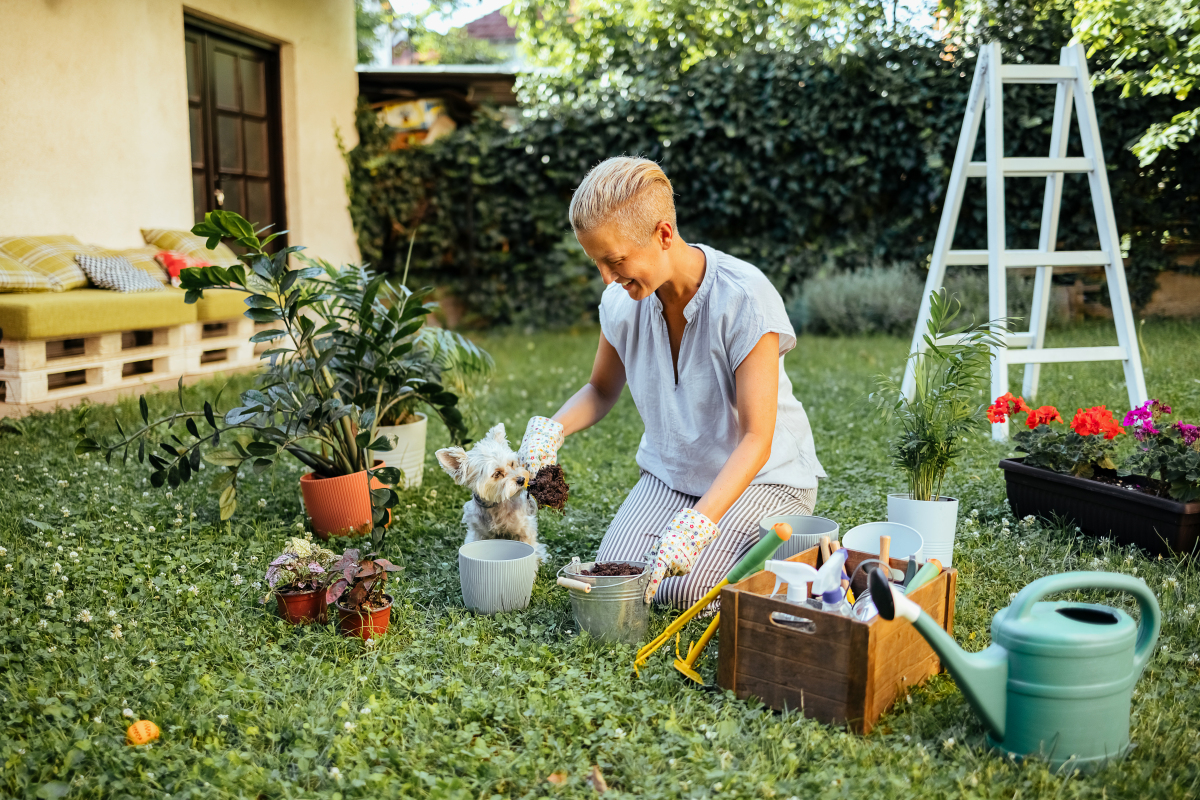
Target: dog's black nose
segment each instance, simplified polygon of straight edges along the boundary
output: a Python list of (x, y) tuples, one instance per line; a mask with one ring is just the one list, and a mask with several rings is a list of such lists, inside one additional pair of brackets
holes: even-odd
[(526, 482), (526, 478), (523, 476), (519, 476), (516, 481), (518, 485), (519, 486), (523, 486)]

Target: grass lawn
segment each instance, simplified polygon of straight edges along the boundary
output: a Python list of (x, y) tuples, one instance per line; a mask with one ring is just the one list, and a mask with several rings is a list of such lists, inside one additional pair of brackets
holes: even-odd
[[(1009, 519), (997, 460), (1010, 451), (983, 439), (949, 478), (948, 493), (960, 497), (956, 639), (968, 650), (986, 647), (991, 617), (1017, 590), (1039, 576), (1072, 569), (1105, 569), (1143, 576), (1158, 594), (1165, 618), (1160, 647), (1134, 694), (1132, 756), (1091, 776), (1052, 775), (1040, 762), (1017, 764), (986, 751), (983, 729), (949, 676), (939, 676), (906, 697), (865, 737), (695, 687), (675, 673), (665, 652), (634, 678), (631, 648), (606, 646), (579, 634), (554, 570), (574, 554), (589, 560), (637, 472), (633, 459), (642, 426), (628, 395), (602, 424), (569, 440), (560, 454), (573, 495), (564, 515), (543, 511), (540, 528), (552, 560), (542, 567), (529, 609), (488, 619), (463, 609), (455, 563), (466, 491), (453, 485), (431, 458), (446, 433), (432, 424), (424, 487), (404, 493), (384, 555), (404, 564), (389, 634), (373, 647), (338, 637), (332, 627), (291, 627), (258, 603), (265, 564), (303, 524), (296, 465), (245, 481), (237, 517), (223, 524), (202, 478), (171, 493), (150, 488), (145, 469), (72, 456), (74, 412), (32, 417), (23, 435), (0, 432), (0, 760), (2, 797), (590, 797), (590, 765), (598, 765), (615, 796), (691, 798), (1186, 797), (1200, 793), (1200, 578), (1192, 561), (1151, 560), (1104, 542), (1078, 540), (1070, 530)], [(864, 400), (878, 371), (899, 370), (906, 343), (893, 338), (803, 339), (786, 366), (809, 413), (828, 480), (822, 484), (816, 512), (849, 526), (885, 517), (885, 493), (902, 485), (886, 457), (886, 436)], [(529, 414), (549, 412), (586, 378), (595, 348), (595, 330), (565, 333), (481, 337), (498, 362), (496, 375), (480, 401), (477, 429), (500, 419), (518, 441)], [(1144, 332), (1149, 390), (1195, 420), (1200, 417), (1200, 324), (1147, 322)], [(1039, 402), (1058, 404), (1068, 418), (1077, 406), (1127, 407), (1118, 365), (1048, 366)], [(161, 725), (162, 740), (141, 749), (125, 746), (123, 709)], [(1051, 333), (1051, 344), (1098, 342), (1112, 335), (1107, 325)], [(717, 648), (711, 645), (699, 669), (713, 679)], [(96, 408), (93, 417), (111, 421), (112, 408)], [(162, 410), (174, 400), (168, 393), (153, 401)], [(1135, 613), (1130, 597), (1110, 600)], [(212, 383), (188, 390), (211, 397)]]

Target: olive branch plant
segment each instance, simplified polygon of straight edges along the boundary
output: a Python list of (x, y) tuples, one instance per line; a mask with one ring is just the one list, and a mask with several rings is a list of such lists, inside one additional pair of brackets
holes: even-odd
[[(290, 245), (271, 254), (266, 249), (281, 233), (266, 235), (234, 212), (214, 211), (191, 231), (206, 238), (210, 250), (223, 238), (233, 239), (245, 252), (234, 267), (193, 267), (180, 273), (186, 302), (194, 303), (210, 288), (245, 292), (246, 318), (274, 326), (251, 336), (249, 341), (273, 343), (261, 356), (267, 365), (254, 388), (243, 391), (236, 406), (219, 412), (220, 394), (197, 410), (185, 407), (181, 378), (178, 386), (179, 410), (151, 420), (145, 395), (139, 398), (141, 424), (126, 430), (116, 418), (117, 436), (107, 438), (89, 431), (86, 413), (77, 432), (76, 454), (99, 452), (109, 461), (118, 453), (125, 462), (134, 446), (139, 463), (149, 462), (151, 485), (175, 487), (196, 477), (202, 462), (225, 469), (211, 483), (210, 490), (219, 496), (220, 518), (226, 521), (236, 513), (238, 475), (245, 466), (257, 475), (272, 467), (283, 454), (292, 456), (322, 478), (361, 474), (372, 499), (372, 544), (382, 543), (388, 511), (399, 500), (392, 487), (402, 476), (396, 467), (373, 468), (369, 453), (392, 449), (387, 439), (378, 434), (382, 411), (397, 400), (427, 403), (441, 416), (456, 444), (468, 441), (456, 395), (438, 383), (439, 372), (412, 355), (426, 317), (437, 305), (420, 302), (433, 290), (384, 289), (385, 278), (358, 267), (335, 268), (306, 260), (300, 269), (289, 269), (288, 257), (304, 248)], [(491, 361), (480, 351), (468, 354), (485, 365)], [(386, 486), (370, 490), (372, 476)], [(390, 292), (391, 304), (381, 301), (380, 292)]]

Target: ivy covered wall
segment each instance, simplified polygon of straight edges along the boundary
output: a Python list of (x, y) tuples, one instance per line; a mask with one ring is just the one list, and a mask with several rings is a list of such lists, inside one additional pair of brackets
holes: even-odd
[[(615, 89), (572, 107), (543, 102), (514, 130), (489, 115), (427, 147), (391, 152), (369, 109), (359, 109), (360, 144), (349, 153), (351, 209), (364, 259), (386, 270), (403, 270), (413, 229), (412, 282), (436, 283), (462, 300), (476, 320), (499, 324), (558, 325), (593, 318), (601, 287), (598, 275), (570, 233), (567, 210), (572, 190), (591, 166), (610, 155), (639, 154), (659, 161), (675, 186), (681, 236), (729, 251), (758, 265), (787, 297), (815, 270), (897, 262), (924, 267), (931, 251), (975, 64), (972, 58), (947, 61), (945, 50), (930, 44), (876, 44), (861, 45), (858, 53), (831, 58), (817, 46), (791, 53), (748, 52), (735, 59), (703, 61), (683, 73), (647, 67), (632, 89)], [(1187, 240), (1197, 215), (1200, 169), (1195, 148), (1167, 152), (1149, 167), (1140, 167), (1127, 146), (1144, 131), (1147, 117), (1161, 118), (1173, 98), (1120, 97), (1116, 90), (1098, 86), (1094, 93), (1120, 232), (1131, 235), (1130, 283), (1137, 302), (1149, 300), (1157, 272), (1171, 263), (1162, 241)], [(1010, 86), (1005, 88), (1006, 156), (1043, 155), (1048, 151), (1054, 87)], [(1009, 247), (1036, 247), (1045, 179), (1008, 179)], [(1059, 249), (1096, 249), (1096, 234), (1085, 176), (1069, 176), (1064, 194)], [(955, 247), (986, 248), (984, 180), (970, 180)], [(1024, 43), (1005, 56), (1035, 63), (1057, 62), (1059, 41), (1048, 35), (1037, 45)], [(1070, 155), (1081, 155), (1074, 127)], [(984, 158), (982, 130), (975, 158)]]

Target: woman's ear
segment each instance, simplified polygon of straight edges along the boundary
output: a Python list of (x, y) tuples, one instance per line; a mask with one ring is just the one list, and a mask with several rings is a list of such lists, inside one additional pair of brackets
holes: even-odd
[(673, 243), (675, 236), (673, 225), (664, 219), (657, 224), (654, 233), (654, 237), (664, 251), (669, 250)]
[(444, 471), (459, 485), (464, 485), (465, 477), (466, 451), (460, 447), (451, 447), (438, 450), (435, 454)]

